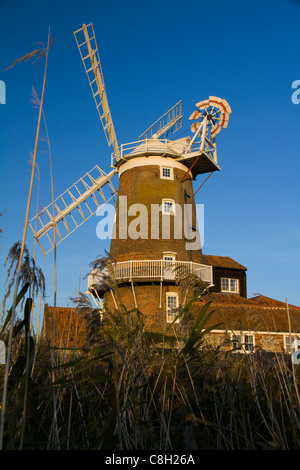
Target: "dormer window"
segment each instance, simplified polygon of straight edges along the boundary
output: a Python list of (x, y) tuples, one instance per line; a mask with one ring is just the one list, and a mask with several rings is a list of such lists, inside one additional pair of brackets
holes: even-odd
[(240, 292), (239, 287), (239, 281), (238, 279), (226, 278), (221, 278), (221, 292), (232, 293), (238, 293)]
[(163, 199), (162, 202), (162, 214), (167, 215), (175, 215), (175, 201), (171, 199)]

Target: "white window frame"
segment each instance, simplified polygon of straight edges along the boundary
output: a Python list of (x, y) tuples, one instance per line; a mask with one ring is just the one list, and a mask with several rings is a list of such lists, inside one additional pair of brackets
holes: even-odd
[(171, 253), (164, 253), (163, 256), (163, 275), (165, 279), (175, 279), (175, 264), (176, 258), (175, 254)]
[[(173, 168), (171, 167), (165, 166), (161, 166), (160, 169), (160, 178), (163, 179), (167, 179), (172, 180), (174, 179), (174, 175)], [(168, 176), (164, 175), (164, 170), (168, 170), (170, 173), (170, 175)]]
[[(232, 343), (240, 343), (240, 347), (235, 350), (234, 352), (247, 353), (245, 354), (253, 353), (255, 349), (255, 335), (252, 333), (244, 333), (238, 332), (240, 333), (232, 333), (231, 335), (231, 339)], [(248, 342), (248, 338), (252, 338), (252, 341)], [(234, 341), (234, 338), (237, 338), (237, 341)], [(248, 348), (248, 345), (250, 345), (250, 348)]]
[[(175, 261), (176, 261), (176, 257), (175, 254), (171, 253), (165, 253), (164, 255), (163, 253), (164, 266), (173, 265), (174, 265)], [(167, 263), (164, 262), (167, 261)]]
[[(233, 278), (228, 278), (222, 277), (220, 283), (221, 281), (221, 292), (232, 293), (240, 293), (240, 286), (239, 279)], [(225, 280), (229, 281), (229, 286), (228, 290), (223, 288), (223, 280)], [(235, 281), (236, 287), (236, 289), (232, 289), (231, 286), (231, 281)]]
[[(172, 310), (173, 308), (177, 309), (179, 306), (179, 302), (178, 293), (176, 292), (167, 292), (166, 295), (166, 322), (169, 323), (173, 323), (175, 318), (177, 314), (178, 316), (178, 312), (172, 312)], [(174, 307), (169, 307), (168, 303), (168, 299), (172, 297), (176, 299), (175, 304), (176, 302), (176, 306)], [(179, 319), (180, 318), (176, 319), (175, 323), (179, 323)]]
[(300, 336), (299, 335), (291, 334), (292, 335), (286, 334), (288, 335), (284, 335), (284, 348), (286, 353), (291, 354), (297, 350), (299, 349), (298, 341), (300, 340)]
[[(176, 215), (176, 205), (174, 200), (172, 199), (162, 199), (162, 214), (165, 215)], [(172, 209), (170, 211), (166, 211), (165, 208), (165, 203), (169, 203), (172, 204)]]

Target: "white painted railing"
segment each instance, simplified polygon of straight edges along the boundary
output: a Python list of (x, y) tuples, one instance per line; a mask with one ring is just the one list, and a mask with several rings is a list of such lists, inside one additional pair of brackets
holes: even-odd
[[(213, 280), (212, 266), (209, 266), (197, 263), (184, 261), (175, 261), (174, 263), (170, 264), (164, 260), (128, 260), (130, 261), (118, 262), (112, 264), (116, 280), (140, 280), (144, 279), (161, 280), (175, 280), (185, 275), (190, 273), (195, 275), (207, 283), (212, 284)], [(88, 278), (88, 285), (97, 284), (97, 273), (93, 274), (91, 273)]]
[[(117, 151), (111, 154), (111, 166), (113, 167), (118, 160), (143, 155), (148, 153), (159, 154), (164, 154), (169, 153), (178, 158), (183, 157), (186, 150), (190, 146), (190, 141), (186, 139), (173, 140), (173, 141), (165, 139), (145, 139), (139, 141), (131, 142), (120, 145)], [(212, 159), (216, 160), (215, 151), (215, 144), (210, 140), (206, 138), (204, 148), (205, 152), (209, 154)], [(189, 153), (186, 156), (193, 152), (199, 152), (199, 141), (194, 141), (189, 149)]]

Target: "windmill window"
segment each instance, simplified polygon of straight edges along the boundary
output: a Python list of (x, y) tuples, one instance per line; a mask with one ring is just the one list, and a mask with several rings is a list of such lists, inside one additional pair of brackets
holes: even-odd
[(173, 200), (168, 199), (164, 199), (162, 202), (162, 214), (167, 215), (167, 214), (174, 215), (175, 215), (175, 201)]
[(173, 168), (167, 167), (161, 167), (161, 178), (164, 179), (173, 179)]
[(175, 255), (167, 254), (169, 255), (163, 255), (164, 265), (165, 266), (167, 266), (174, 265), (175, 261)]
[(235, 293), (239, 293), (239, 280), (237, 279), (225, 278), (221, 278), (221, 290), (222, 292)]
[(175, 319), (178, 314), (178, 294), (173, 292), (169, 292), (166, 294), (166, 298), (167, 322), (170, 323), (174, 321), (174, 319), (177, 324), (179, 321), (179, 319)]

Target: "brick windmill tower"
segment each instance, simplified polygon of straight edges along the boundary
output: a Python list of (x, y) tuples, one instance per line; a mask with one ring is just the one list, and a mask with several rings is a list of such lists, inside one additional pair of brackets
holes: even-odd
[[(49, 218), (45, 221), (40, 213), (29, 223), (42, 250), (47, 253), (55, 246), (51, 235), (56, 229), (57, 244), (61, 242), (97, 211), (108, 206), (113, 196), (117, 195), (117, 199), (110, 251), (112, 261), (110, 265), (111, 272), (118, 285), (118, 299), (128, 308), (139, 308), (145, 316), (147, 329), (163, 332), (168, 324), (176, 321), (176, 310), (183, 301), (180, 297), (179, 278), (185, 275), (192, 275), (200, 281), (212, 285), (212, 266), (203, 265), (200, 234), (194, 197), (193, 180), (199, 175), (220, 170), (217, 160), (215, 137), (221, 129), (227, 127), (231, 110), (226, 100), (214, 97), (196, 104), (196, 110), (190, 115), (192, 136), (170, 140), (170, 136), (182, 126), (181, 101), (160, 118), (134, 142), (118, 145), (108, 103), (96, 40), (92, 24), (85, 25), (74, 34), (108, 143), (114, 148), (111, 157), (112, 171), (107, 174), (97, 166), (78, 181), (55, 201), (55, 217), (51, 205), (42, 212)], [(99, 301), (102, 309), (119, 307), (113, 289), (102, 288), (101, 277), (103, 273), (92, 271), (88, 278), (88, 292)], [(119, 184), (118, 191), (114, 189), (112, 178), (117, 176)], [(50, 247), (46, 250), (41, 240), (42, 236)]]

